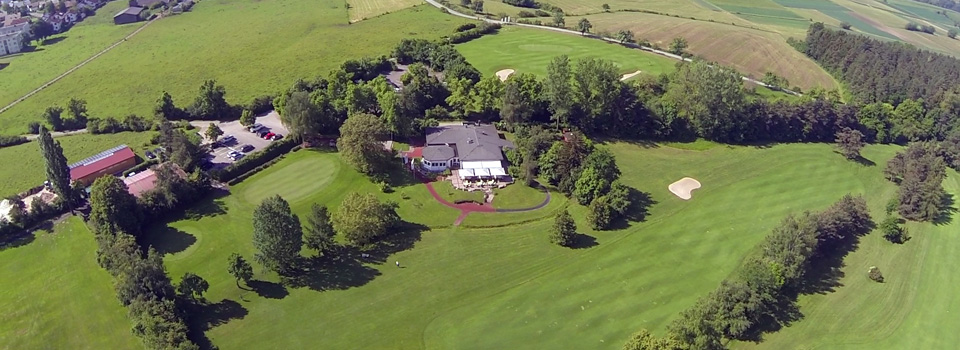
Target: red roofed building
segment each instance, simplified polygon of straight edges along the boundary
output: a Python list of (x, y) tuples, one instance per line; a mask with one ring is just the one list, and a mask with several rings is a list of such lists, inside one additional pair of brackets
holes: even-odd
[(96, 179), (102, 176), (117, 174), (136, 165), (135, 153), (126, 145), (119, 146), (83, 160), (69, 166), (70, 168), (71, 182), (78, 181), (88, 186)]
[[(148, 169), (144, 171), (124, 179), (124, 182), (128, 189), (128, 192), (138, 198), (139, 198), (145, 193), (155, 188), (157, 184), (157, 173), (152, 169)], [(166, 166), (171, 167), (175, 174), (181, 178), (186, 178), (187, 175), (178, 165), (171, 163), (164, 165), (160, 165), (161, 167)]]

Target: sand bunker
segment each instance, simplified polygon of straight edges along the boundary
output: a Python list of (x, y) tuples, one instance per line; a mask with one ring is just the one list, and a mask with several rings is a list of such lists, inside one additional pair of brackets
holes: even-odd
[(641, 71), (640, 70), (634, 71), (636, 72), (625, 74), (623, 75), (620, 80), (623, 81), (624, 81), (637, 75), (641, 73)]
[(513, 69), (504, 69), (497, 72), (496, 73), (496, 74), (501, 81), (506, 81), (510, 75), (511, 75), (516, 71)]
[(688, 201), (691, 197), (691, 192), (696, 189), (699, 189), (701, 186), (700, 182), (692, 178), (685, 177), (669, 185), (668, 188), (671, 192), (680, 198)]

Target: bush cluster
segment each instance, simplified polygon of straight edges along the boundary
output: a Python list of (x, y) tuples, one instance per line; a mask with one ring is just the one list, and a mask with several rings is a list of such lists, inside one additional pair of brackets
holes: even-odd
[(463, 43), (480, 37), (487, 34), (491, 34), (497, 32), (501, 27), (501, 25), (497, 23), (481, 23), (477, 28), (455, 33), (448, 38), (448, 41), (453, 44)]
[(29, 142), (26, 137), (20, 136), (0, 135), (0, 148), (12, 146)]
[(116, 133), (128, 131), (141, 132), (153, 129), (155, 125), (153, 121), (133, 114), (127, 116), (121, 121), (111, 117), (107, 117), (103, 119), (91, 118), (87, 120), (86, 129), (93, 134), (103, 134)]

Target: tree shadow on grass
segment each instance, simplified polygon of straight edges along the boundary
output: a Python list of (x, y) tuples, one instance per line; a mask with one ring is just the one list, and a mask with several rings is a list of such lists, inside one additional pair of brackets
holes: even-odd
[(208, 195), (193, 205), (183, 212), (182, 219), (187, 219), (196, 221), (206, 217), (212, 217), (224, 214), (226, 213), (226, 207), (223, 198), (230, 194), (228, 190), (213, 188)]
[(593, 247), (599, 245), (596, 241), (595, 237), (585, 234), (577, 233), (573, 240), (572, 244), (569, 245), (569, 248), (576, 249), (585, 249)]
[(169, 254), (175, 254), (184, 251), (197, 241), (197, 237), (173, 227), (165, 226), (164, 227), (150, 232), (149, 241), (149, 245), (155, 249), (160, 253), (164, 255)]
[(422, 233), (427, 227), (419, 224), (404, 222), (397, 232), (385, 238), (378, 243), (365, 249), (348, 246), (340, 246), (332, 258), (320, 257), (304, 258), (294, 273), (289, 276), (282, 277), (284, 284), (297, 288), (304, 287), (317, 291), (334, 290), (342, 290), (365, 285), (381, 274), (379, 270), (366, 265), (371, 264), (384, 264), (391, 254), (412, 248), (416, 242), (420, 240)]
[(623, 215), (617, 217), (610, 225), (610, 230), (618, 230), (630, 227), (632, 223), (637, 223), (646, 221), (649, 214), (649, 208), (658, 203), (653, 199), (649, 193), (638, 190), (634, 188), (630, 187), (628, 197), (631, 203)]
[(11, 249), (27, 245), (36, 240), (36, 231), (40, 231), (53, 232), (55, 218), (43, 221), (28, 229), (17, 232), (11, 236), (0, 239), (0, 251)]
[(944, 225), (949, 224), (952, 220), (952, 216), (958, 209), (954, 207), (955, 201), (953, 195), (949, 193), (944, 193), (941, 197), (939, 208), (939, 213), (933, 221), (934, 225)]
[(278, 283), (260, 280), (251, 280), (246, 284), (249, 287), (260, 296), (269, 299), (283, 299), (290, 293), (284, 285)]
[(760, 317), (753, 327), (747, 331), (737, 340), (753, 342), (758, 344), (762, 342), (764, 333), (772, 333), (780, 331), (783, 327), (788, 327), (794, 323), (803, 319), (805, 315), (800, 310), (797, 304), (795, 295), (781, 295), (781, 297), (772, 304), (769, 312)]
[(212, 304), (204, 302), (198, 304), (193, 302), (189, 307), (188, 318), (189, 338), (202, 349), (208, 350), (217, 348), (206, 335), (205, 332), (218, 326), (225, 324), (234, 319), (243, 319), (248, 313), (247, 309), (237, 302), (229, 299), (224, 299), (219, 302)]
[(60, 37), (49, 38), (42, 41), (42, 45), (45, 46), (52, 45), (63, 41), (67, 39), (67, 37), (65, 36), (58, 36)]

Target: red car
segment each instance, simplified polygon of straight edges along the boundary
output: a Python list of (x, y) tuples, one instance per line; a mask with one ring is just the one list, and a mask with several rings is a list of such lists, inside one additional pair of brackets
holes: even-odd
[(263, 138), (267, 140), (271, 140), (275, 134), (271, 132), (270, 132), (265, 135), (264, 136)]

